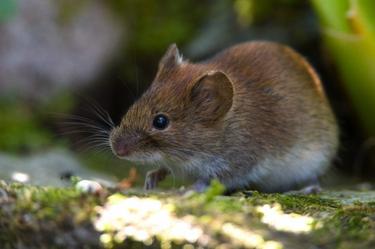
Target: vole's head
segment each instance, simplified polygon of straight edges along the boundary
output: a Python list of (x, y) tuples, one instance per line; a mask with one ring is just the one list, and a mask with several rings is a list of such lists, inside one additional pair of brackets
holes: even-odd
[(121, 158), (133, 161), (150, 162), (157, 162), (161, 160), (184, 161), (191, 159), (198, 155), (214, 153), (220, 142), (218, 140), (224, 128), (225, 117), (232, 105), (233, 93), (232, 84), (227, 75), (220, 71), (216, 71), (208, 64), (191, 64), (182, 60), (177, 48), (173, 43), (160, 61), (157, 75), (149, 89), (144, 93), (140, 99), (133, 104), (123, 118), (120, 125), (111, 132), (111, 146), (115, 154)]

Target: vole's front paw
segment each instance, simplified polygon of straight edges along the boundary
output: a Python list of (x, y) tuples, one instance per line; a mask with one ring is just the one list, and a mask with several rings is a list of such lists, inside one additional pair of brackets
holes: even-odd
[(181, 188), (180, 187), (179, 193), (185, 196), (190, 196), (194, 194), (195, 193), (202, 193), (206, 191), (210, 185), (208, 181), (201, 180), (197, 180), (191, 185), (186, 188), (185, 187)]
[(191, 189), (199, 193), (202, 193), (206, 191), (210, 184), (209, 183), (209, 182), (201, 180), (197, 180), (192, 186)]
[(154, 170), (147, 172), (144, 185), (144, 189), (146, 190), (150, 190), (156, 188), (159, 182), (165, 179), (166, 176), (170, 173), (168, 169), (164, 168), (159, 168), (161, 169)]

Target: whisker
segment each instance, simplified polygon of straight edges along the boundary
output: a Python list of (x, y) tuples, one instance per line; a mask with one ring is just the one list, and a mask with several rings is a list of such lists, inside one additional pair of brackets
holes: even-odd
[(76, 120), (86, 122), (94, 122), (96, 121), (87, 117), (77, 115), (73, 114), (57, 113), (52, 113), (58, 117), (63, 118), (70, 120)]
[(109, 145), (109, 140), (104, 138), (86, 137), (88, 138), (82, 139), (88, 142), (91, 142), (104, 143), (107, 145)]
[(110, 117), (109, 113), (106, 111), (101, 107), (94, 101), (92, 99), (92, 101), (88, 103), (92, 104), (89, 106), (91, 111), (93, 111), (93, 113), (97, 115), (98, 118), (111, 128), (112, 128), (115, 126), (111, 118)]
[[(86, 97), (85, 98), (86, 102), (90, 105), (84, 109), (90, 113), (94, 114), (99, 120), (101, 122), (106, 126), (107, 130), (111, 129), (115, 127), (115, 125), (108, 112), (103, 108), (95, 101)], [(82, 121), (86, 123), (93, 123), (98, 122), (90, 118), (71, 114), (58, 114), (58, 116), (67, 118), (68, 120), (75, 121)]]
[[(79, 122), (62, 122), (62, 124), (69, 125), (70, 125), (70, 128), (72, 128), (71, 132), (72, 131), (80, 131), (88, 133), (92, 133), (99, 132), (99, 133), (108, 135), (111, 133), (108, 131), (103, 129), (103, 128), (95, 126), (95, 125), (81, 123)], [(79, 126), (83, 127), (80, 129), (74, 127), (78, 127)], [(65, 127), (65, 128), (69, 128), (69, 127)], [(82, 128), (86, 128), (87, 129), (84, 129)]]
[(110, 151), (110, 146), (106, 143), (100, 143), (97, 141), (79, 141), (77, 144), (78, 146), (79, 144), (82, 149), (82, 151), (88, 151), (92, 150), (99, 151)]
[(95, 102), (91, 101), (90, 111), (97, 117), (97, 119), (86, 117), (88, 116), (81, 116), (73, 114), (54, 113), (54, 115), (64, 120), (60, 122), (63, 130), (60, 135), (80, 134), (85, 137), (74, 143), (79, 149), (81, 151), (95, 150), (97, 152), (107, 151), (111, 151), (110, 140), (110, 132), (115, 126), (113, 121), (107, 112), (97, 104)]
[(87, 146), (89, 147), (82, 147), (79, 151), (82, 153), (86, 153), (90, 151), (90, 152), (92, 151), (96, 153), (101, 153), (110, 151), (107, 149), (109, 148), (99, 147)]
[(92, 132), (93, 131), (81, 130), (71, 130), (67, 131), (59, 132), (61, 133), (59, 134), (64, 136), (67, 135), (79, 134), (84, 135), (84, 134), (92, 136), (94, 135), (98, 137), (100, 136), (101, 137), (104, 139), (108, 139), (110, 137), (106, 134), (102, 133), (97, 134)]
[[(71, 116), (66, 116), (65, 120), (66, 119), (72, 121), (78, 121), (88, 123), (94, 123), (98, 122), (94, 120), (89, 118), (77, 116), (75, 115), (69, 115)], [(107, 125), (109, 124), (104, 124)]]

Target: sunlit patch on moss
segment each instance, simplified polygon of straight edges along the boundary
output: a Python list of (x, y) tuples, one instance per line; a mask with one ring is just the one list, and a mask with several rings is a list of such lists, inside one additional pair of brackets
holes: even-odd
[(194, 224), (194, 217), (188, 215), (178, 219), (174, 214), (174, 205), (165, 203), (159, 200), (151, 198), (128, 197), (117, 194), (108, 197), (108, 200), (104, 207), (96, 207), (99, 217), (94, 223), (97, 230), (105, 233), (100, 239), (105, 245), (110, 246), (113, 242), (120, 243), (128, 238), (148, 244), (152, 243), (153, 238), (157, 238), (161, 241), (166, 241), (196, 243), (203, 233), (202, 229), (198, 225)]
[(283, 212), (280, 205), (276, 204), (272, 205), (266, 204), (267, 205), (260, 206), (255, 209), (262, 214), (261, 221), (266, 224), (279, 231), (283, 231), (295, 233), (306, 233), (310, 232), (313, 228), (317, 226), (316, 220), (312, 217), (304, 215), (300, 215), (295, 213), (291, 213), (287, 214)]
[(274, 241), (265, 241), (263, 237), (262, 236), (247, 229), (242, 228), (234, 224), (230, 223), (225, 223), (222, 227), (222, 233), (227, 236), (231, 238), (233, 242), (239, 246), (241, 246), (247, 248), (273, 249), (280, 249), (284, 248), (282, 244), (280, 242)]

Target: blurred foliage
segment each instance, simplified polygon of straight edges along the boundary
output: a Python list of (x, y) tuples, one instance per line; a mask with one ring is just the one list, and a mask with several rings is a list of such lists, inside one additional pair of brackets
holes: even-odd
[(5, 21), (8, 19), (14, 14), (16, 13), (17, 5), (16, 0), (1, 0), (0, 3), (0, 23), (1, 21)]
[(249, 25), (253, 21), (254, 3), (253, 5), (254, 2), (250, 0), (238, 0), (234, 1), (234, 8), (238, 15), (238, 19), (241, 24), (245, 26), (245, 25)]
[(59, 6), (58, 11), (59, 9), (58, 16), (58, 21), (64, 24), (69, 23), (76, 14), (86, 5), (88, 1), (86, 0), (75, 1), (73, 0), (55, 0)]
[(61, 114), (68, 113), (73, 109), (76, 104), (76, 97), (78, 96), (74, 96), (70, 91), (60, 91), (59, 93), (52, 98), (47, 102), (43, 103), (41, 106), (37, 106), (37, 111), (42, 117), (46, 119), (50, 119), (52, 114)]
[(216, 196), (222, 195), (225, 191), (225, 186), (220, 183), (217, 179), (215, 179), (211, 181), (210, 186), (206, 191), (205, 194), (205, 201), (208, 202), (212, 201)]
[(53, 98), (49, 102), (36, 107), (31, 103), (27, 105), (24, 103), (9, 99), (3, 99), (0, 103), (0, 115), (1, 119), (0, 126), (0, 151), (15, 152), (26, 152), (38, 150), (50, 146), (55, 146), (62, 143), (62, 139), (58, 143), (56, 140), (57, 136), (53, 134), (52, 130), (47, 125), (53, 125), (57, 113), (66, 113), (73, 107), (73, 100), (71, 95), (62, 92), (60, 95)]
[(211, 2), (206, 0), (202, 1), (180, 0), (181, 1), (167, 0), (162, 2), (154, 0), (137, 0), (139, 1), (128, 0), (120, 1), (114, 0), (109, 1), (111, 6), (122, 20), (125, 25), (125, 29), (128, 33), (129, 52), (133, 51), (141, 55), (153, 53), (156, 51), (164, 51), (170, 42), (182, 43), (186, 42), (197, 30), (197, 25), (205, 19), (205, 14)]
[(333, 0), (329, 1), (319, 0), (312, 0), (312, 3), (321, 20), (323, 37), (337, 67), (338, 71), (357, 112), (360, 120), (369, 135), (375, 135), (375, 72), (374, 68), (375, 62), (375, 1), (369, 0)]
[[(252, 24), (262, 22), (269, 21), (270, 13), (278, 12), (276, 14), (283, 17), (286, 22), (295, 16), (299, 14), (300, 8), (306, 4), (302, 2), (297, 0), (271, 0), (267, 1), (257, 0), (234, 0), (233, 3), (233, 9), (237, 17), (237, 21), (242, 25), (248, 27)], [(275, 10), (280, 8), (284, 11), (275, 11)], [(275, 19), (275, 15), (271, 16)]]
[(14, 105), (10, 105), (2, 103), (0, 105), (0, 114), (1, 118), (0, 127), (0, 151), (7, 151), (16, 152), (34, 150), (41, 147), (45, 146), (50, 143), (52, 137), (51, 133), (41, 127), (39, 121), (34, 117), (34, 113), (27, 106), (19, 104)]
[(157, 64), (160, 57), (171, 43), (177, 43), (180, 48), (187, 44), (200, 30), (202, 26), (207, 19), (207, 14), (213, 1), (205, 0), (200, 1), (182, 0), (178, 1), (170, 0), (161, 1), (153, 0), (125, 0), (123, 1), (111, 0), (106, 2), (110, 8), (114, 10), (125, 31), (124, 40), (122, 48), (119, 52), (114, 70), (117, 78), (112, 80), (121, 79), (121, 85), (126, 82), (128, 91), (129, 86), (135, 86), (132, 90), (132, 95), (139, 95), (142, 91), (147, 83), (150, 83), (157, 69)]

